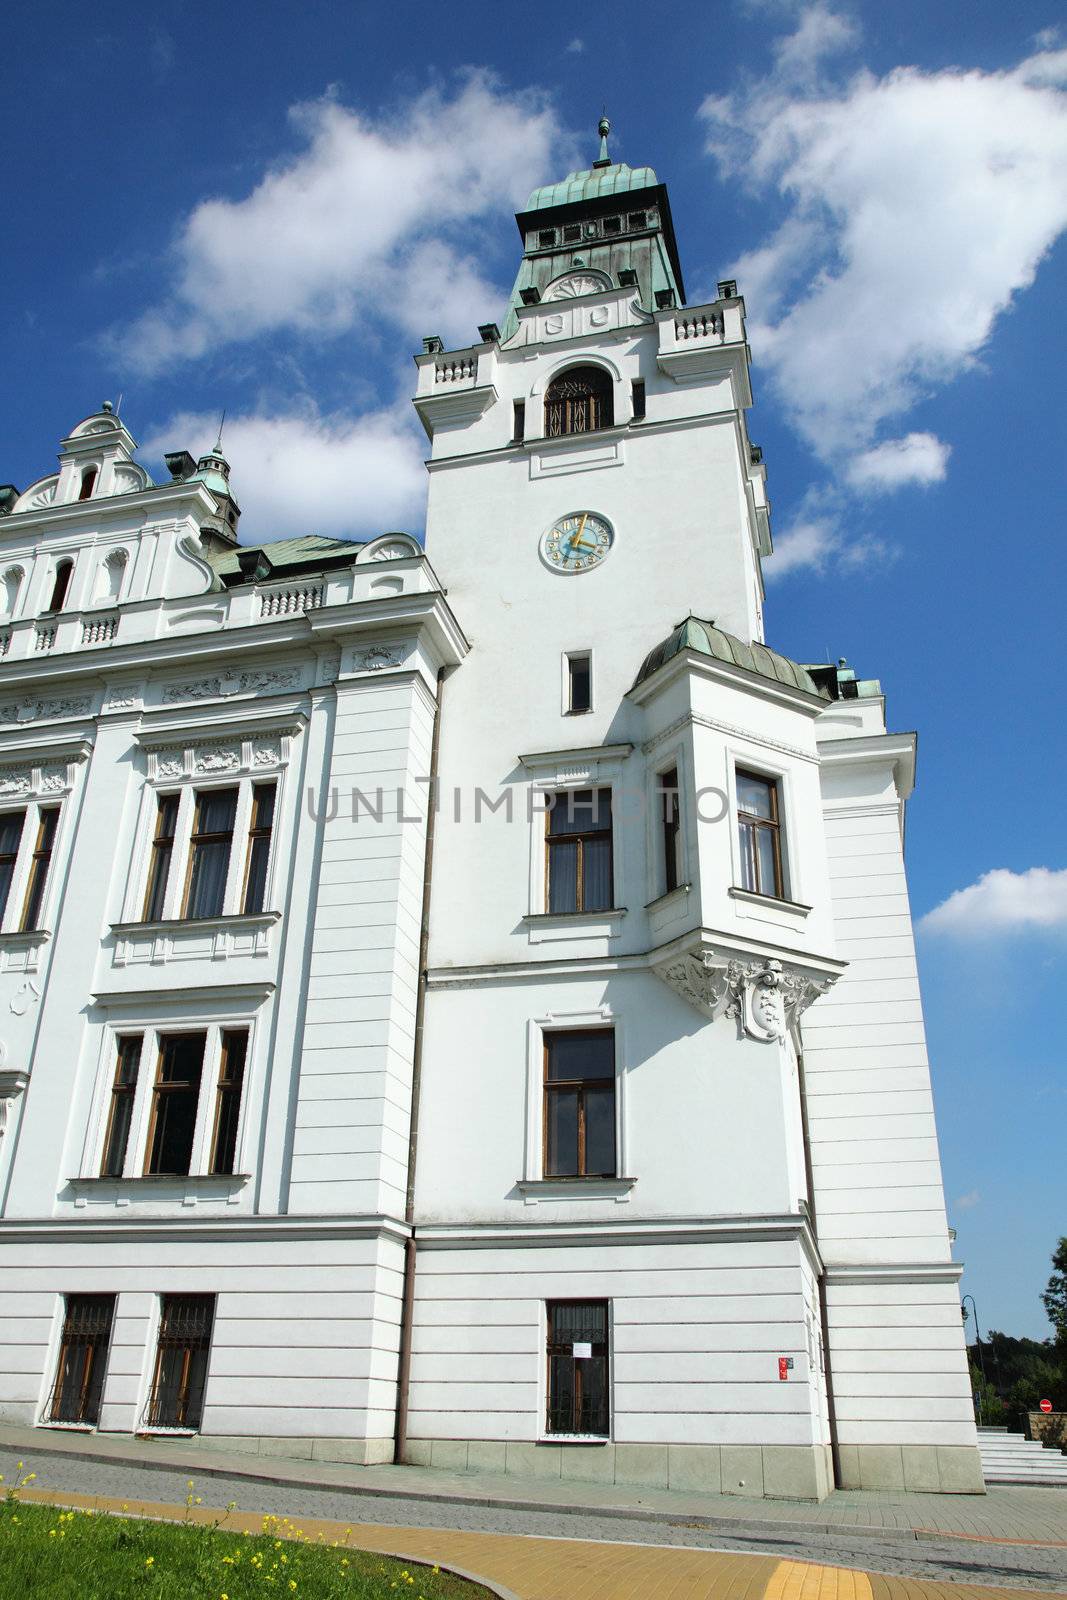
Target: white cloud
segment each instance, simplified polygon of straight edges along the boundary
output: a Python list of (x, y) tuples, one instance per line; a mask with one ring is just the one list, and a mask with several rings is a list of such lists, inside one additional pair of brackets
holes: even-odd
[[(309, 408), (285, 415), (251, 414), (227, 418), (223, 443), (231, 468), (231, 483), (242, 512), (240, 536), (245, 543), (264, 543), (276, 538), (312, 533), (334, 536), (371, 536), (395, 528), (421, 534), (424, 514), (425, 474), (419, 440), (405, 414), (383, 411), (354, 418), (323, 416)], [(174, 415), (146, 440), (141, 453), (151, 461), (168, 450), (187, 448), (196, 456), (212, 446), (217, 432), (218, 417), (187, 412)]]
[(900, 67), (881, 77), (865, 70), (829, 82), (826, 58), (854, 41), (852, 24), (823, 4), (804, 8), (793, 33), (778, 45), (769, 75), (726, 97), (710, 97), (701, 108), (709, 147), (724, 176), (739, 176), (755, 188), (777, 190), (786, 212), (777, 228), (724, 274), (738, 279), (753, 314), (752, 343), (796, 429), (838, 477), (874, 490), (934, 481), (944, 473), (947, 447), (928, 433), (881, 441), (882, 429), (974, 364), (1001, 314), (1028, 285), (1067, 221), (1067, 52), (1044, 50), (1011, 70), (991, 71)]
[(477, 322), (495, 314), (502, 291), (484, 279), (472, 239), (481, 220), (518, 205), (559, 159), (560, 129), (549, 100), (537, 91), (507, 94), (485, 73), (471, 73), (451, 99), (431, 90), (391, 117), (375, 120), (328, 97), (293, 107), (289, 117), (303, 148), (270, 168), (243, 199), (204, 198), (181, 224), (172, 252), (172, 289), (164, 301), (110, 336), (131, 364), (149, 372), (224, 344), (285, 330), (312, 335), (336, 335), (366, 323), (387, 322), (412, 337), (433, 331), (462, 344), (476, 339)]
[(575, 54), (580, 54), (584, 52), (585, 47), (584, 40), (579, 37), (573, 37), (566, 47), (566, 53)]
[(956, 891), (922, 918), (919, 926), (932, 933), (973, 939), (997, 932), (1011, 932), (1067, 926), (1067, 870), (1036, 867), (1018, 873), (1002, 868), (989, 871), (968, 887)]
[(923, 485), (942, 481), (946, 476), (950, 447), (930, 432), (913, 432), (901, 438), (887, 440), (853, 457), (849, 464), (846, 476), (849, 483), (857, 488), (894, 489), (909, 483)]
[(772, 582), (801, 569), (823, 574), (831, 571), (863, 574), (896, 560), (899, 551), (895, 545), (870, 532), (854, 533), (847, 517), (842, 494), (826, 485), (810, 489), (803, 498), (795, 516), (775, 538), (773, 554), (763, 562), (765, 580)]
[(957, 1197), (955, 1203), (956, 1210), (967, 1210), (972, 1209), (979, 1204), (981, 1200), (981, 1196), (979, 1191), (976, 1189)]

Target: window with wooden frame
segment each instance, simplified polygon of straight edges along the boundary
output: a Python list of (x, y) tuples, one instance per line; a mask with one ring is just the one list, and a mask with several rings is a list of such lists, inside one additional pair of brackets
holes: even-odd
[(231, 1175), (234, 1170), (248, 1040), (247, 1030), (222, 1030), (220, 1061), (211, 1149), (210, 1173)]
[(254, 784), (252, 792), (252, 807), (249, 832), (242, 911), (247, 914), (262, 912), (264, 907), (276, 798), (276, 782)]
[(189, 858), (183, 916), (189, 919), (213, 918), (223, 914), (239, 792), (233, 788), (198, 790), (195, 796), (193, 828), (190, 838)]
[(608, 1328), (608, 1301), (549, 1301), (547, 1305), (547, 1336), (546, 1433), (576, 1436), (608, 1437), (610, 1430), (610, 1394)]
[(118, 1037), (116, 1066), (112, 1086), (101, 1171), (101, 1176), (118, 1178), (123, 1175), (133, 1117), (144, 1034), (132, 1034)]
[(560, 791), (550, 797), (550, 806), (546, 813), (546, 906), (549, 913), (561, 913), (610, 910), (613, 906), (613, 842), (611, 788)]
[(776, 898), (784, 898), (784, 881), (781, 834), (779, 785), (775, 780), (738, 768), (736, 772), (736, 786), (741, 866), (741, 887), (754, 893)]
[(545, 1034), (544, 1043), (543, 1173), (546, 1178), (616, 1177), (616, 1078), (614, 1029), (573, 1029)]
[(202, 1422), (215, 1303), (215, 1295), (165, 1295), (162, 1300), (155, 1366), (151, 1391), (146, 1409), (145, 1423), (148, 1428), (176, 1428), (196, 1431)]
[(669, 893), (677, 888), (682, 880), (680, 812), (678, 768), (674, 767), (659, 775), (659, 790), (664, 870), (664, 893)]
[(26, 816), (25, 810), (0, 813), (0, 924), (2, 924), (9, 898), (24, 828)]
[(33, 931), (39, 927), (59, 815), (59, 806), (39, 807), (37, 835), (31, 859), (27, 889), (21, 925), (21, 931)]
[(163, 916), (175, 841), (180, 799), (178, 793), (158, 794), (155, 831), (152, 841), (147, 885), (143, 913), (144, 921), (159, 921)]
[(186, 1175), (190, 1173), (207, 1036), (205, 1032), (160, 1033), (156, 1074), (152, 1090), (152, 1100), (144, 1171), (146, 1175)]
[(95, 1426), (98, 1422), (115, 1308), (115, 1296), (104, 1294), (76, 1294), (65, 1297), (64, 1320), (55, 1381), (48, 1416), (52, 1422)]
[(149, 815), (142, 820), (143, 866), (132, 884), (125, 914), (130, 921), (203, 921), (225, 916), (257, 915), (267, 911), (273, 862), (275, 825), (278, 819), (279, 778), (253, 778), (252, 774), (218, 787), (188, 784), (150, 789)]
[(614, 391), (611, 375), (604, 369), (594, 366), (575, 366), (565, 370), (548, 385), (545, 396), (545, 435), (550, 438), (596, 431), (613, 426)]
[(589, 712), (592, 708), (591, 655), (588, 651), (569, 653), (566, 658), (567, 679), (566, 677), (567, 715), (573, 715)]

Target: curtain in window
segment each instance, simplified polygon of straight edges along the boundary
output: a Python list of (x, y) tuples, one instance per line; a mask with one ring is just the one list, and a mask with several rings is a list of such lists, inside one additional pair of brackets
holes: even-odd
[(237, 789), (198, 793), (195, 826), (192, 844), (192, 859), (186, 915), (193, 918), (215, 917), (223, 913), (237, 801)]

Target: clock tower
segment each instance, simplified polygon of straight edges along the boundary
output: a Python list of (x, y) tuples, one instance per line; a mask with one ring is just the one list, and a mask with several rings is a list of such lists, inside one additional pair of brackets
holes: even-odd
[[(981, 1488), (935, 1140), (923, 1144), (921, 1174), (900, 1127), (934, 1129), (899, 832), (912, 772), (911, 739), (887, 736), (879, 684), (832, 667), (806, 669), (763, 643), (761, 559), (771, 550), (764, 466), (745, 422), (751, 398), (744, 301), (729, 281), (708, 304), (687, 305), (667, 193), (652, 169), (611, 161), (604, 120), (596, 162), (532, 193), (517, 219), (523, 252), (505, 315), (462, 350), (425, 339), (414, 402), (430, 440), (426, 552), (471, 645), (461, 667), (442, 678), (429, 772), (437, 800), (418, 964), (394, 979), (419, 988), (398, 1431), (402, 1459), (528, 1474), (819, 1498), (833, 1485), (872, 1486), (887, 1463), (922, 1487)], [(935, 1373), (928, 1352), (952, 1347)]]

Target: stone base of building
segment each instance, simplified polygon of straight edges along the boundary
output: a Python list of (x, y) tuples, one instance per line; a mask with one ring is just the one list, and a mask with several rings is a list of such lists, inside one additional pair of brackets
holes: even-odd
[(834, 1488), (829, 1446), (572, 1443), (438, 1439), (408, 1439), (406, 1460), (410, 1465), (428, 1466), (456, 1473), (505, 1474), (556, 1481), (671, 1490), (686, 1492), (821, 1501)]
[(985, 1485), (977, 1447), (921, 1444), (908, 1445), (842, 1444), (839, 1448), (842, 1488), (872, 1490), (905, 1490), (915, 1492), (985, 1494)]

